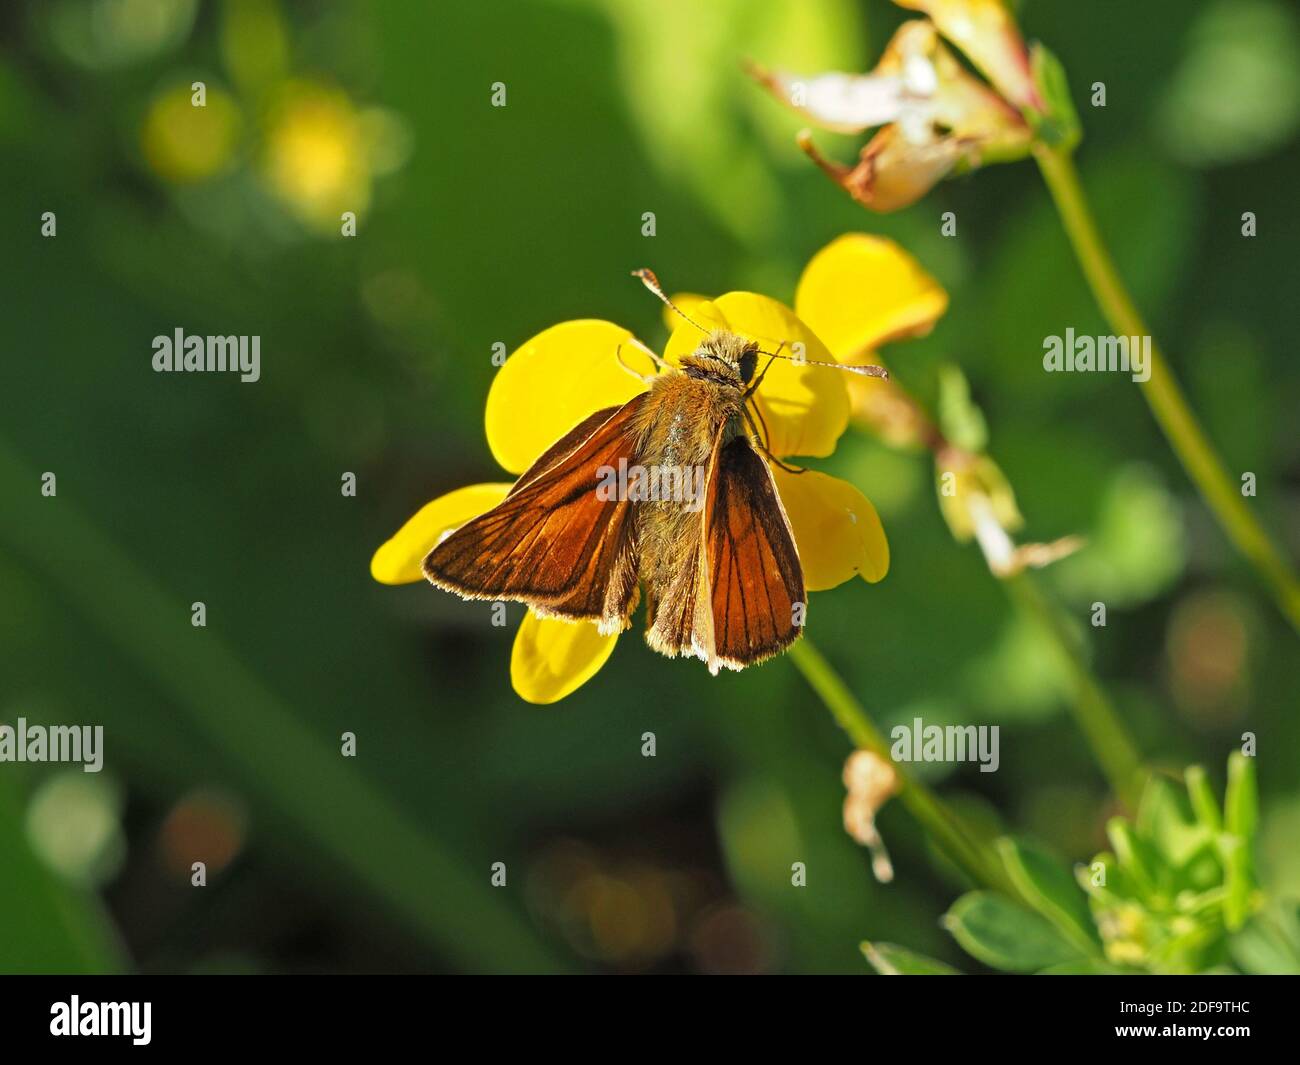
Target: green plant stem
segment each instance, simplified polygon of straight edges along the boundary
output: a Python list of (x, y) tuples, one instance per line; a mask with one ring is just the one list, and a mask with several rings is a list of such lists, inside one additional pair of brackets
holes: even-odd
[[(1151, 345), (1150, 376), (1140, 385), (1157, 421), (1195, 485), (1229, 538), (1265, 580), (1292, 626), (1300, 633), (1300, 584), (1295, 571), (1250, 510), (1192, 411), (1155, 340)], [(1070, 152), (1039, 144), (1035, 149), (1036, 159), (1083, 271), (1099, 307), (1118, 336), (1150, 336), (1150, 332), (1124, 286), (1092, 216)]]
[(872, 751), (894, 766), (900, 778), (899, 798), (927, 832), (940, 851), (977, 883), (1017, 897), (1004, 871), (990, 840), (982, 838), (945, 805), (942, 800), (892, 760), (886, 741), (856, 697), (808, 638), (804, 636), (790, 648), (789, 656), (856, 747)]
[(1091, 670), (1077, 636), (1068, 627), (1058, 608), (1044, 594), (1030, 575), (1023, 572), (1002, 581), (1008, 593), (1024, 612), (1034, 618), (1054, 642), (1070, 675), (1075, 691), (1075, 698), (1072, 704), (1075, 717), (1114, 792), (1131, 811), (1136, 811), (1142, 783), (1141, 763), (1138, 752), (1114, 706)]
[[(1042, 630), (1055, 645), (1072, 678), (1075, 694), (1070, 709), (1116, 795), (1134, 811), (1142, 780), (1137, 748), (1103, 687), (1093, 674), (1078, 641), (1065, 623), (1058, 609), (1040, 590), (1029, 575), (1023, 573), (1011, 579), (999, 578), (999, 582), (1019, 608), (1038, 621)], [(896, 394), (908, 404), (919, 426), (925, 446), (930, 449), (941, 469), (946, 453), (956, 450), (918, 400), (900, 386), (893, 384)]]

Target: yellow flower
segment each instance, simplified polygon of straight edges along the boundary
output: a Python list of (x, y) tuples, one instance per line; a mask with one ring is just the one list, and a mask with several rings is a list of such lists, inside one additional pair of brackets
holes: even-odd
[[(938, 282), (892, 240), (855, 232), (840, 237), (817, 253), (806, 267), (796, 292), (796, 312), (816, 329), (838, 361), (853, 364), (882, 364), (878, 349), (884, 343), (927, 334), (947, 308), (948, 296)], [(927, 447), (935, 430), (895, 380), (852, 376), (845, 383), (849, 394), (851, 420), (872, 430), (893, 447)], [(864, 292), (872, 294), (864, 306)]]
[(282, 86), (268, 116), (262, 171), (269, 188), (304, 222), (324, 229), (337, 225), (342, 211), (363, 212), (368, 205), (371, 193), (371, 170), (368, 159), (362, 115), (343, 92), (314, 83), (294, 81)]
[(1015, 106), (966, 70), (942, 42), (934, 24), (923, 19), (905, 22), (892, 38), (875, 70), (865, 75), (829, 73), (806, 79), (754, 67), (751, 72), (775, 95), (821, 127), (844, 133), (881, 127), (864, 147), (855, 166), (847, 167), (826, 159), (817, 151), (807, 130), (799, 135), (799, 144), (828, 175), (865, 206), (884, 213), (913, 204), (949, 173), (993, 162), (1017, 159), (1028, 153), (1033, 133)]
[[(682, 297), (677, 304), (703, 328), (723, 328), (771, 347), (785, 342), (786, 350), (807, 360), (864, 364), (877, 343), (926, 330), (946, 305), (946, 295), (892, 242), (855, 234), (836, 241), (813, 257), (798, 287), (795, 311), (768, 296), (733, 291), (716, 298)], [(525, 343), (508, 358), (491, 385), (485, 411), (486, 436), (495, 459), (510, 474), (522, 474), (547, 448), (593, 411), (625, 402), (647, 387), (619, 364), (619, 358), (647, 376), (655, 367), (627, 330), (604, 320), (577, 320), (554, 325)], [(876, 511), (865, 495), (843, 480), (810, 469), (795, 475), (773, 464), (772, 471), (796, 541), (808, 591), (828, 590), (858, 575), (872, 583), (884, 577), (889, 563), (888, 545)], [(847, 384), (860, 378), (792, 361), (777, 361), (771, 366), (754, 398), (766, 424), (769, 448), (776, 457), (830, 455), (847, 426), (851, 409)], [(613, 650), (618, 634), (601, 635), (593, 623), (537, 617), (530, 612), (518, 630), (511, 658), (511, 682), (521, 698), (534, 703), (553, 703), (574, 691), (599, 670)], [(504, 482), (468, 486), (439, 497), (421, 509), (372, 557), (371, 570), (374, 579), (389, 585), (420, 581), (422, 558), (452, 531), (502, 501), (512, 485)], [(669, 312), (671, 333), (663, 357), (671, 365), (700, 345), (700, 328)]]

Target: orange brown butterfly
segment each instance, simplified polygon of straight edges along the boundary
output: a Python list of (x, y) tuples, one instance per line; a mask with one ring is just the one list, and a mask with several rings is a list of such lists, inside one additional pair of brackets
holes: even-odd
[(540, 616), (595, 623), (603, 634), (628, 629), (642, 587), (646, 597), (646, 643), (664, 656), (698, 656), (715, 675), (723, 667), (738, 670), (782, 652), (798, 638), (807, 616), (804, 577), (790, 525), (765, 456), (786, 469), (768, 450), (761, 412), (751, 400), (776, 358), (886, 378), (884, 368), (813, 362), (761, 348), (759, 342), (697, 325), (671, 302), (650, 270), (633, 272), (661, 301), (705, 334), (698, 347), (675, 367), (652, 355), (663, 371), (648, 379), (649, 389), (624, 404), (594, 412), (557, 441), (521, 476), (500, 504), (451, 533), (422, 560), (428, 581), (465, 598), (519, 601)]

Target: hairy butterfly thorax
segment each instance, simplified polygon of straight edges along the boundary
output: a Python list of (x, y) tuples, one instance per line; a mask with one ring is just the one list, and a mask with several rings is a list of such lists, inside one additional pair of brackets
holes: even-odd
[[(638, 544), (641, 555), (641, 577), (645, 587), (650, 631), (655, 632), (655, 620), (661, 602), (694, 594), (694, 553), (698, 553), (703, 509), (715, 452), (745, 432), (744, 414), (745, 390), (752, 378), (758, 345), (721, 330), (710, 333), (693, 353), (682, 358), (680, 370), (661, 373), (652, 384), (649, 399), (640, 412), (641, 436), (638, 463), (687, 489), (673, 498), (644, 501), (638, 512)], [(665, 650), (652, 636), (651, 645)]]

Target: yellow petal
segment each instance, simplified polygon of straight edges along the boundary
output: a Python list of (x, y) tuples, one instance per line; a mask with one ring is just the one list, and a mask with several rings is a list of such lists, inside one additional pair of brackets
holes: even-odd
[[(777, 359), (767, 372), (755, 397), (766, 424), (769, 449), (776, 455), (829, 456), (848, 423), (848, 397), (843, 378), (834, 370)], [(712, 301), (700, 303), (691, 309), (691, 316), (704, 327), (724, 329), (759, 342), (763, 350), (775, 352), (784, 340), (781, 355), (801, 355), (810, 362), (834, 360), (820, 338), (786, 306), (767, 297), (747, 292), (730, 292)], [(675, 364), (698, 347), (703, 338), (700, 330), (686, 322), (676, 326), (665, 351), (665, 359)], [(757, 369), (761, 372), (769, 360), (760, 356)]]
[(773, 472), (781, 499), (791, 523), (804, 574), (807, 591), (829, 590), (858, 574), (872, 584), (884, 577), (889, 567), (889, 546), (875, 507), (859, 490), (846, 481), (812, 470), (793, 475), (773, 465)]
[(489, 447), (501, 467), (520, 475), (541, 454), (587, 416), (604, 407), (620, 405), (646, 389), (646, 385), (618, 364), (620, 345), (623, 362), (643, 375), (655, 372), (652, 360), (631, 344), (632, 333), (618, 326), (602, 320), (576, 320), (559, 324), (540, 333), (517, 349), (497, 372), (488, 395), (485, 419)]
[(396, 534), (376, 551), (371, 561), (371, 573), (374, 579), (385, 584), (400, 584), (423, 580), (421, 562), (431, 549), (452, 531), (501, 502), (513, 485), (506, 483), (485, 483), (460, 488), (437, 498), (424, 506), (398, 530)]
[(550, 704), (566, 697), (590, 679), (604, 664), (614, 649), (618, 634), (601, 635), (593, 622), (568, 622), (553, 618), (540, 618), (529, 612), (518, 630), (511, 655), (511, 681), (516, 692), (523, 700), (536, 704)]
[(948, 296), (936, 280), (893, 240), (860, 233), (849, 233), (838, 238), (815, 254), (805, 269), (796, 292), (797, 314), (822, 338), (837, 358), (851, 363), (887, 340), (927, 333), (947, 308)]

